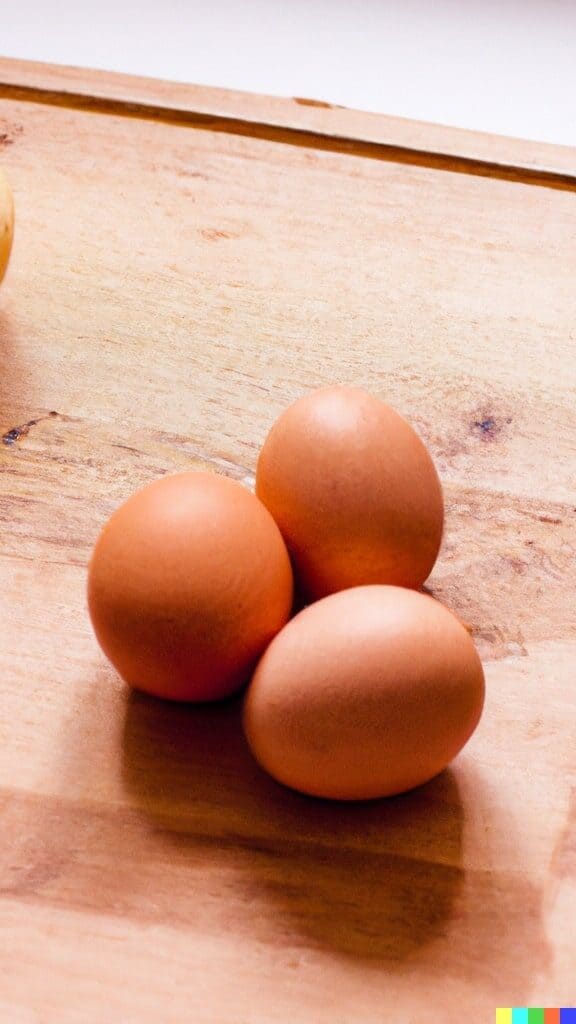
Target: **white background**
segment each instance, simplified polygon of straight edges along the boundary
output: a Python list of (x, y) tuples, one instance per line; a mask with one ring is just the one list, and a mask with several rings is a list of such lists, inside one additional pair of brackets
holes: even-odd
[(0, 16), (0, 51), (2, 55), (108, 69), (265, 93), (322, 99), (361, 109), (541, 140), (576, 145), (576, 0), (153, 0), (3, 0)]

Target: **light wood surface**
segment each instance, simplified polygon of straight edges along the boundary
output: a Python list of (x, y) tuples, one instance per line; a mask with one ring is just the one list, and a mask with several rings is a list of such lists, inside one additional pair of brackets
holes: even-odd
[[(79, 91), (78, 73), (0, 62), (0, 79), (38, 90), (0, 95), (0, 160), (16, 193), (17, 231), (12, 263), (0, 295), (0, 783), (0, 1018), (14, 1024), (375, 1024), (392, 1019), (408, 1024), (492, 1022), (496, 1005), (569, 1005), (575, 1001), (576, 828), (574, 555), (576, 544), (576, 372), (574, 322), (576, 199), (569, 181), (560, 187), (427, 166), (315, 145), (184, 123), (123, 108), (123, 101), (187, 105), (228, 103), (246, 118), (245, 98), (124, 79), (110, 78), (107, 97), (120, 96), (113, 112), (48, 96), (69, 77)], [(201, 466), (250, 482), (261, 441), (278, 411), (305, 390), (332, 381), (358, 382), (390, 401), (416, 425), (435, 456), (446, 489), (448, 533), (430, 588), (470, 624), (485, 662), (488, 688), (486, 714), (474, 739), (446, 773), (414, 794), (365, 806), (333, 806), (285, 791), (263, 776), (250, 759), (239, 731), (238, 704), (186, 710), (128, 694), (97, 649), (85, 610), (85, 569), (92, 542), (108, 513), (139, 484), (177, 468)], [(301, 124), (330, 135), (337, 112), (292, 103)], [(478, 153), (504, 164), (516, 143), (478, 140)], [(284, 125), (278, 101), (250, 98), (266, 123)], [(403, 147), (411, 126), (382, 119), (381, 135)], [(545, 146), (547, 167), (567, 171), (567, 152)], [(106, 92), (106, 76), (81, 73), (84, 91)]]
[(337, 151), (363, 152), (375, 159), (390, 159), (442, 168), (456, 167), (468, 173), (517, 179), (529, 178), (576, 188), (576, 148), (498, 136), (428, 123), (358, 111), (303, 97), (271, 97), (237, 91), (141, 78), (122, 74), (0, 58), (0, 96), (15, 98), (21, 96), (56, 105), (109, 112), (121, 106), (125, 116), (181, 122), (218, 131), (278, 140), (289, 139), (292, 143)]

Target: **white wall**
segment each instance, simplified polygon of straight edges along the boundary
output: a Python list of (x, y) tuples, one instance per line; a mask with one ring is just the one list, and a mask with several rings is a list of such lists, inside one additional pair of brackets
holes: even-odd
[(542, 140), (576, 145), (576, 0), (138, 0), (3, 0), (0, 16), (0, 53), (4, 55), (95, 67), (274, 94), (313, 97), (368, 110)]

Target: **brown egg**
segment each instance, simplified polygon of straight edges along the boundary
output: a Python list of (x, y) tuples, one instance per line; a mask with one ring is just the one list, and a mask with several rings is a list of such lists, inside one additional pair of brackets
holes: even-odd
[(0, 283), (4, 277), (9, 260), (13, 241), (14, 223), (14, 208), (12, 194), (7, 181), (2, 172), (0, 170)]
[(287, 551), (275, 522), (257, 498), (240, 485), (225, 478), (203, 473), (187, 472), (159, 479), (134, 495), (112, 515), (98, 539), (89, 568), (88, 599), (93, 626), (102, 649), (127, 683), (154, 695), (175, 700), (206, 701), (226, 697), (244, 684), (263, 650), (289, 617), (292, 599), (292, 575)]
[(291, 555), (299, 590), (310, 600), (350, 587), (379, 582), (418, 589), (428, 576), (438, 555), (443, 530), (443, 501), (440, 483), (428, 450), (407, 422), (387, 405), (357, 387), (331, 387), (312, 392), (288, 408), (274, 424), (261, 451), (257, 469), (256, 492), (278, 523)]
[(281, 783), (313, 796), (347, 800), (373, 798), (396, 794), (424, 783), (442, 770), (466, 743), (480, 719), (484, 697), (484, 675), (474, 644), (457, 619), (434, 599), (410, 590), (384, 586), (354, 588), (330, 596), (303, 610), (277, 635), (261, 659), (247, 693), (243, 720), (249, 745), (260, 765)]

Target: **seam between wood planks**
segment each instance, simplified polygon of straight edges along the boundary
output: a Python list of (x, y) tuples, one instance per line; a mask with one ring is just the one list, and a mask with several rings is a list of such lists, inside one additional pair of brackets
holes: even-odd
[(385, 162), (389, 162), (572, 192), (576, 192), (576, 174), (463, 156), (391, 143), (364, 140), (345, 135), (328, 133), (310, 129), (280, 126), (272, 122), (173, 108), (168, 106), (116, 99), (65, 90), (57, 90), (0, 82), (0, 98), (10, 100), (40, 104), (104, 115), (143, 120), (250, 138)]

